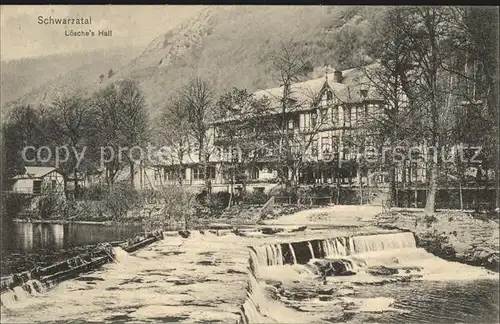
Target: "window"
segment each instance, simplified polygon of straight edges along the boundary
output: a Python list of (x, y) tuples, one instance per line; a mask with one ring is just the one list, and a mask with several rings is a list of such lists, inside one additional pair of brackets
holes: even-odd
[(55, 181), (57, 180), (51, 180), (51, 189), (54, 190), (56, 189), (57, 182)]
[(216, 171), (214, 166), (209, 166), (207, 169), (208, 175), (208, 179), (214, 180), (215, 179)]
[(34, 180), (36, 181), (33, 181), (33, 194), (40, 194), (41, 192), (42, 181), (38, 180)]
[(203, 176), (203, 172), (201, 168), (200, 167), (196, 167), (192, 169), (193, 173), (193, 179), (195, 180), (199, 180), (204, 178)]
[(294, 121), (293, 119), (289, 119), (288, 122), (288, 128), (289, 130), (293, 130), (294, 128)]
[(234, 162), (238, 162), (239, 160), (239, 152), (237, 148), (233, 148), (231, 151), (231, 161)]
[(259, 179), (259, 169), (257, 167), (253, 167), (255, 168), (252, 168), (251, 173), (251, 179), (256, 180), (254, 179)]
[[(193, 179), (196, 180), (203, 180), (204, 178), (204, 167), (202, 166), (197, 167), (193, 168)], [(208, 173), (207, 179), (215, 179), (215, 167), (213, 166), (208, 166), (207, 169), (207, 175)]]
[(330, 153), (329, 137), (322, 137), (321, 142), (321, 152), (324, 153)]
[(332, 136), (332, 150), (335, 154), (336, 153), (339, 151), (339, 140), (338, 136), (334, 136), (336, 135)]
[(327, 122), (328, 116), (328, 109), (326, 108), (320, 110), (321, 116), (321, 122), (323, 123)]
[(317, 121), (317, 116), (316, 112), (312, 112), (314, 113), (311, 113), (311, 126), (312, 128), (316, 127)]
[(335, 106), (331, 108), (331, 114), (333, 123), (336, 124), (338, 123), (338, 116), (339, 118), (338, 114), (339, 114), (338, 106)]
[(349, 127), (351, 124), (351, 108), (349, 107), (345, 107), (344, 110), (344, 126), (345, 126)]
[(311, 152), (312, 156), (316, 157), (317, 155), (318, 157), (318, 141), (316, 138), (312, 140), (311, 145)]
[(302, 128), (306, 129), (310, 128), (311, 118), (310, 119), (310, 114), (306, 113), (307, 114), (303, 114), (304, 120), (304, 127)]
[(333, 93), (331, 91), (327, 91), (327, 101), (329, 102), (333, 100)]

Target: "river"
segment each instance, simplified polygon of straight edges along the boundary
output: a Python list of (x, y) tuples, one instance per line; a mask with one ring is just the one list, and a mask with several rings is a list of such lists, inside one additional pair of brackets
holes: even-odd
[[(28, 296), (21, 291), (8, 292), (2, 295), (2, 322), (87, 321), (130, 322), (234, 323), (239, 320), (245, 323), (413, 323), (498, 323), (498, 275), (484, 269), (442, 260), (417, 247), (412, 234), (365, 226), (357, 229), (338, 228), (281, 233), (277, 235), (249, 234), (245, 238), (231, 233), (221, 236), (209, 232), (201, 233), (195, 232), (188, 238), (167, 235), (165, 239), (129, 255), (116, 247), (117, 261), (93, 272), (62, 283), (45, 292)], [(363, 264), (353, 268), (355, 275), (321, 278), (314, 271), (314, 260), (329, 260), (329, 258), (345, 258)], [(374, 276), (365, 271), (376, 264), (391, 267), (420, 267), (418, 272), (400, 275)], [(282, 289), (274, 289), (271, 282), (278, 282)]]
[(95, 223), (84, 223), (80, 222), (68, 223), (34, 222), (14, 221), (9, 228), (2, 229), (2, 255), (13, 253), (29, 253), (44, 250), (56, 251), (73, 247), (106, 242), (124, 240), (135, 236), (143, 231), (142, 224), (117, 224)]

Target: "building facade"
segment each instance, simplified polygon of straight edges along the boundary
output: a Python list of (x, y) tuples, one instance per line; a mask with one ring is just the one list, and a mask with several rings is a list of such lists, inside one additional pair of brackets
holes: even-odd
[(256, 114), (243, 113), (244, 107), (238, 107), (234, 116), (217, 120), (212, 123), (208, 136), (210, 142), (207, 146), (210, 153), (207, 163), (200, 163), (198, 152), (188, 150), (182, 157), (182, 162), (174, 153), (170, 163), (155, 165), (152, 177), (155, 188), (167, 185), (184, 184), (199, 187), (206, 186), (206, 179), (213, 190), (227, 190), (230, 184), (241, 184), (248, 187), (256, 187), (268, 189), (276, 185), (285, 178), (299, 184), (333, 184), (350, 185), (358, 183), (383, 182), (387, 180), (385, 174), (380, 170), (360, 170), (355, 162), (360, 149), (370, 144), (370, 134), (360, 130), (377, 117), (384, 105), (383, 100), (377, 96), (374, 86), (367, 82), (361, 69), (352, 69), (325, 74), (323, 77), (290, 85), (287, 98), (284, 105), (284, 87), (261, 90), (253, 93), (253, 99), (267, 101), (267, 111)]
[(37, 195), (50, 192), (60, 194), (64, 194), (64, 176), (53, 167), (42, 167), (26, 166), (24, 174), (18, 175), (13, 178), (12, 192)]

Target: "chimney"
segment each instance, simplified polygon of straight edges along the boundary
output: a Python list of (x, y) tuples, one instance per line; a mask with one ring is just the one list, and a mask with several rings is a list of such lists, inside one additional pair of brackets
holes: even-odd
[(342, 75), (342, 71), (336, 70), (334, 72), (334, 81), (337, 83), (342, 83), (343, 76)]

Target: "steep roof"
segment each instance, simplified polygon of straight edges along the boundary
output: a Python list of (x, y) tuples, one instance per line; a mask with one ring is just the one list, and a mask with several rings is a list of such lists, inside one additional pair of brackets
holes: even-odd
[[(374, 67), (374, 64), (360, 68), (355, 68), (342, 71), (342, 79), (340, 83), (335, 81), (335, 73), (329, 73), (322, 77), (292, 84), (290, 87), (290, 92), (289, 97), (295, 106), (294, 111), (309, 110), (319, 98), (324, 88), (330, 88), (333, 92), (333, 96), (340, 104), (360, 102), (364, 100), (374, 100), (381, 99), (376, 94), (375, 88), (365, 75), (364, 70)], [(254, 98), (258, 100), (266, 98), (270, 101), (270, 109), (269, 114), (275, 114), (280, 112), (281, 103), (284, 87), (279, 87), (260, 90), (253, 93)], [(218, 123), (238, 119), (236, 115), (234, 118), (225, 118), (215, 122)], [(368, 90), (366, 96), (361, 95), (361, 89)]]

